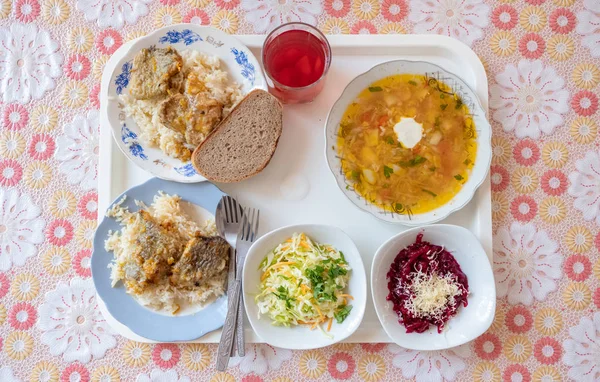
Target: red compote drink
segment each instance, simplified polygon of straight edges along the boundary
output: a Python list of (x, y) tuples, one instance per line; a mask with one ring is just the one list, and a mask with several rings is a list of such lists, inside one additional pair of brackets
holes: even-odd
[(323, 88), (326, 74), (331, 62), (331, 49), (324, 35), (317, 29), (307, 24), (301, 23), (287, 23), (272, 31), (267, 37), (263, 47), (262, 57), (270, 92), (284, 103), (302, 103), (312, 101)]

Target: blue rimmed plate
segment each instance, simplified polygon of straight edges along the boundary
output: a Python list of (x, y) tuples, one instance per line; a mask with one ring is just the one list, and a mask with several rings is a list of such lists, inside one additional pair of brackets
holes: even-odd
[[(248, 48), (235, 38), (217, 29), (189, 24), (179, 24), (160, 29), (144, 37), (139, 38), (130, 48), (120, 48), (126, 49), (111, 75), (107, 93), (101, 95), (104, 99), (102, 111), (111, 127), (117, 145), (127, 158), (141, 168), (160, 178), (182, 183), (202, 182), (205, 178), (196, 173), (191, 163), (182, 161), (168, 156), (156, 147), (151, 147), (140, 139), (140, 129), (132, 118), (127, 117), (123, 109), (124, 105), (119, 100), (119, 95), (128, 93), (128, 89), (134, 56), (142, 49), (153, 46), (162, 47), (172, 46), (178, 50), (192, 49), (214, 56), (218, 56), (231, 79), (241, 85), (242, 94), (246, 94), (255, 88), (267, 89), (260, 65)], [(118, 51), (114, 54), (122, 54)]]
[[(93, 281), (98, 294), (114, 318), (137, 334), (148, 339), (161, 342), (186, 341), (193, 340), (222, 327), (227, 313), (227, 297), (223, 296), (201, 309), (193, 313), (174, 316), (162, 314), (151, 310), (141, 305), (131, 296), (126, 293), (124, 286), (120, 282), (115, 288), (111, 287), (110, 270), (107, 266), (113, 261), (113, 254), (104, 249), (104, 243), (108, 236), (108, 232), (120, 230), (121, 226), (113, 218), (104, 217), (95, 233), (91, 265)], [(134, 200), (143, 201), (146, 205), (150, 205), (159, 190), (171, 195), (176, 194), (182, 198), (182, 202), (187, 202), (195, 208), (183, 209), (192, 213), (190, 217), (206, 219), (208, 214), (214, 214), (219, 201), (225, 194), (214, 185), (208, 182), (196, 184), (181, 184), (170, 182), (156, 178), (152, 178), (146, 182), (131, 188), (122, 194), (111, 204), (110, 208), (125, 195), (128, 196), (122, 206), (128, 207), (130, 211), (140, 210), (135, 204)]]

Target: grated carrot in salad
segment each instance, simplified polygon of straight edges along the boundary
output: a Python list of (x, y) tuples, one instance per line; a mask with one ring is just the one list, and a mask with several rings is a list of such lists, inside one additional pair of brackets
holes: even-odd
[(293, 236), (268, 253), (259, 266), (262, 273), (259, 293), (255, 298), (258, 308), (258, 316), (266, 315), (272, 320), (272, 324), (278, 326), (309, 325), (311, 330), (319, 327), (325, 335), (331, 337), (331, 335), (323, 330), (320, 324), (327, 323), (327, 331), (330, 331), (334, 320), (338, 323), (342, 323), (350, 313), (352, 306), (347, 304), (347, 299), (354, 299), (351, 295), (344, 293), (349, 281), (351, 270), (342, 253), (330, 245), (322, 245), (314, 242), (303, 233), (295, 233)]

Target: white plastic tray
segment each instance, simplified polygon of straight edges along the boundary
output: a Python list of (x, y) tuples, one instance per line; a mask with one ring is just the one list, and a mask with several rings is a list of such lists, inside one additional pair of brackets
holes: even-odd
[[(337, 225), (352, 237), (360, 251), (369, 276), (373, 256), (377, 248), (391, 236), (406, 229), (406, 227), (384, 223), (354, 206), (339, 190), (325, 160), (324, 126), (328, 111), (350, 80), (381, 62), (397, 59), (430, 61), (463, 78), (478, 95), (485, 111), (488, 107), (488, 88), (486, 74), (482, 64), (474, 52), (458, 41), (444, 36), (432, 35), (347, 35), (343, 36), (328, 36), (333, 52), (333, 59), (324, 90), (312, 104), (284, 106), (284, 129), (276, 152), (269, 166), (260, 174), (246, 181), (235, 184), (219, 184), (223, 191), (235, 197), (244, 205), (261, 208), (260, 233), (286, 225), (304, 223), (317, 223)], [(98, 194), (100, 218), (108, 206), (117, 196), (132, 186), (147, 180), (151, 176), (127, 160), (114, 143), (109, 126), (102, 120), (100, 147)], [(464, 226), (479, 238), (490, 260), (492, 259), (491, 192), (489, 176), (469, 204), (442, 222)], [(344, 342), (391, 342), (379, 323), (370, 298), (370, 289), (366, 312), (360, 328)], [(126, 337), (137, 341), (152, 342), (135, 334), (112, 318), (105, 308), (101, 306), (104, 315), (113, 328)], [(237, 36), (258, 57), (265, 37), (245, 35)], [(281, 190), (282, 182), (296, 190), (308, 185), (308, 192), (301, 199)], [(118, 57), (113, 56), (106, 65), (102, 83), (103, 93)], [(195, 341), (211, 343), (219, 340), (221, 331), (215, 331)], [(247, 342), (262, 342), (247, 324), (246, 336)]]

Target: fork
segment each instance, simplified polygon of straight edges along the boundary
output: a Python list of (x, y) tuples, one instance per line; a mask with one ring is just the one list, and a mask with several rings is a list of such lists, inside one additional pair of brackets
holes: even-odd
[[(258, 236), (259, 221), (260, 215), (260, 210), (252, 208), (244, 210), (242, 221), (242, 226), (238, 234), (236, 246), (237, 255), (236, 258), (236, 282), (239, 282), (239, 288), (242, 289), (241, 286), (244, 262), (249, 248)], [(243, 357), (245, 353), (244, 312), (244, 297), (240, 290), (239, 296), (238, 311), (236, 325), (236, 333), (235, 333), (238, 356)]]
[[(227, 293), (229, 297), (232, 294), (233, 286), (235, 282), (236, 256), (235, 246), (243, 212), (242, 206), (237, 203), (236, 199), (230, 196), (226, 195), (222, 197), (217, 206), (216, 213), (215, 212), (217, 230), (220, 236), (224, 238), (230, 245), (229, 268), (227, 282)], [(231, 345), (231, 356), (235, 355), (235, 346)]]
[[(250, 219), (247, 213), (242, 213), (241, 222), (237, 237), (236, 249), (237, 255), (236, 273), (235, 278), (228, 291), (228, 311), (222, 333), (217, 355), (217, 369), (222, 372), (227, 368), (229, 357), (232, 351), (234, 334), (237, 334), (238, 355), (243, 357), (245, 343), (243, 330), (243, 303), (240, 305), (241, 282), (243, 263), (247, 252), (252, 242), (256, 239), (257, 235), (259, 214), (258, 210), (251, 209), (246, 211), (251, 214)], [(241, 212), (241, 208), (233, 198), (224, 201), (225, 211), (225, 219), (234, 222), (239, 222), (239, 212)], [(236, 326), (236, 319), (241, 316), (242, 318), (238, 324), (242, 324)]]

